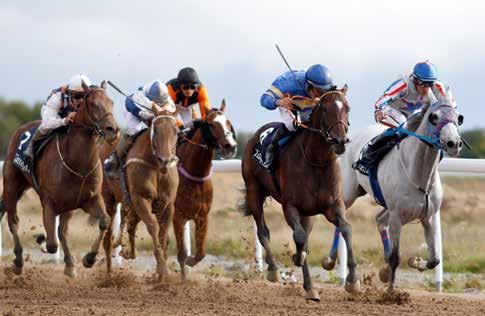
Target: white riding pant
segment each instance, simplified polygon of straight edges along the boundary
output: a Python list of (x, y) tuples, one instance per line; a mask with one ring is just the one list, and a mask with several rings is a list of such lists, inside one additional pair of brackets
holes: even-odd
[(127, 124), (127, 129), (126, 133), (130, 136), (132, 136), (144, 129), (148, 127), (146, 124), (137, 117), (130, 112), (125, 109), (124, 117)]

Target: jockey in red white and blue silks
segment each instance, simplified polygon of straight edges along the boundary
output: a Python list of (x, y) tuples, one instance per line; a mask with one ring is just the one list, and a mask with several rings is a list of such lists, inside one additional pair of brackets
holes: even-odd
[(406, 76), (401, 76), (386, 89), (383, 94), (379, 97), (374, 105), (375, 109), (375, 118), (377, 122), (390, 126), (396, 126), (406, 121), (406, 118), (413, 113), (420, 110), (423, 106), (432, 104), (440, 100), (451, 100), (452, 106), (456, 106), (450, 90), (443, 83), (438, 80), (436, 67), (428, 61), (415, 64), (412, 75)]

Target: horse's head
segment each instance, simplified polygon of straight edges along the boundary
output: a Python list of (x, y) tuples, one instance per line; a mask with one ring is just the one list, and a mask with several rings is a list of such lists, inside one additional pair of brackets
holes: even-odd
[(464, 119), (463, 115), (458, 113), (455, 106), (451, 105), (451, 102), (439, 101), (430, 107), (426, 112), (425, 117), (428, 123), (428, 136), (443, 150), (451, 157), (457, 157), (460, 153), (464, 145), (458, 130), (458, 126), (462, 124)]
[(75, 124), (76, 124), (90, 128), (96, 133), (102, 135), (109, 144), (113, 143), (118, 137), (119, 128), (115, 120), (112, 112), (113, 108), (113, 102), (106, 93), (106, 88), (107, 86), (105, 81), (103, 81), (100, 87), (94, 86), (88, 87), (83, 81), (82, 84), (84, 91), (84, 97), (83, 102), (81, 102), (76, 110), (77, 113), (74, 120)]
[(152, 151), (155, 157), (160, 170), (165, 173), (170, 168), (176, 165), (179, 160), (176, 154), (176, 147), (178, 131), (179, 131), (176, 124), (176, 120), (173, 113), (168, 111), (159, 111), (154, 105), (152, 109), (155, 114), (151, 124), (150, 137)]
[(214, 109), (208, 113), (206, 118), (205, 123), (208, 128), (209, 135), (212, 139), (212, 143), (220, 150), (224, 158), (233, 158), (236, 153), (237, 143), (235, 139), (235, 133), (234, 128), (232, 124), (225, 114), (225, 109), (226, 107), (225, 100), (223, 100), (220, 109)]
[(312, 125), (321, 132), (323, 136), (334, 148), (336, 154), (341, 155), (345, 150), (345, 144), (349, 142), (347, 135), (349, 124), (349, 117), (350, 107), (346, 95), (348, 88), (346, 84), (342, 89), (334, 89), (323, 94), (319, 99), (316, 107), (312, 114)]

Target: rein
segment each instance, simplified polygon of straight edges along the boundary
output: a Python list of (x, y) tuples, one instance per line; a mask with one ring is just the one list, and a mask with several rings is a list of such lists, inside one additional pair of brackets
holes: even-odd
[(79, 204), (84, 188), (86, 180), (99, 166), (100, 164), (100, 159), (97, 159), (97, 163), (95, 165), (90, 171), (85, 174), (81, 174), (80, 172), (76, 171), (69, 166), (65, 160), (60, 149), (59, 142), (59, 137), (57, 134), (56, 139), (56, 145), (58, 154), (63, 166), (70, 172), (80, 178), (81, 178), (81, 185), (75, 205), (77, 206)]
[(95, 91), (104, 90), (100, 88), (95, 89), (91, 89), (83, 96), (83, 102), (79, 106), (75, 108), (74, 112), (78, 113), (82, 106), (84, 106), (86, 113), (88, 121), (88, 125), (80, 124), (70, 124), (70, 126), (84, 128), (91, 130), (95, 135), (99, 135), (102, 137), (106, 137), (99, 123), (105, 120), (109, 116), (114, 116), (112, 112), (106, 111), (106, 113), (99, 119), (94, 118), (92, 114), (89, 110), (89, 105), (88, 107), (87, 99), (91, 93)]

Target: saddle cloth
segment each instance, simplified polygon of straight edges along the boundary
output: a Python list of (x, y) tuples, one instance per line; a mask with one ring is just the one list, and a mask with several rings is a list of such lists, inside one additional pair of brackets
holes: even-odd
[[(266, 160), (266, 153), (269, 146), (272, 142), (277, 130), (283, 123), (278, 122), (274, 122), (267, 125), (266, 129), (260, 133), (259, 140), (253, 148), (253, 159), (259, 164), (266, 169), (270, 169), (271, 165)], [(278, 142), (279, 149), (285, 146), (293, 137), (295, 133), (291, 133), (283, 138)], [(273, 163), (277, 160), (274, 158)]]

